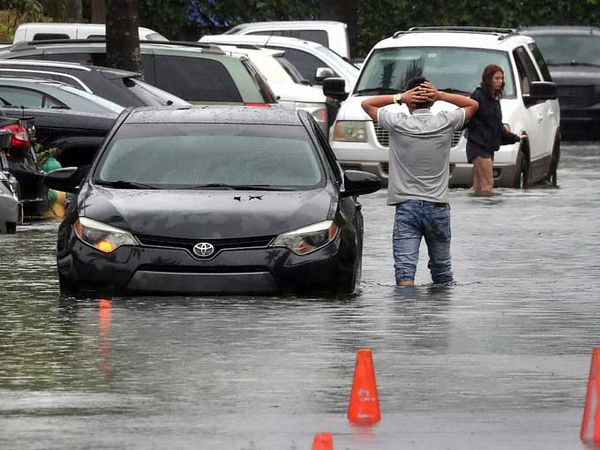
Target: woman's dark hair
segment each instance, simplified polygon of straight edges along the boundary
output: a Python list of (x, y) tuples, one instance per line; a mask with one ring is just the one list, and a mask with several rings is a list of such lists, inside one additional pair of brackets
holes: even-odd
[(495, 64), (488, 64), (484, 69), (482, 73), (481, 86), (490, 96), (494, 97), (498, 96), (502, 96), (505, 83), (503, 82), (499, 90), (494, 91), (492, 82), (494, 75), (498, 72), (504, 73), (503, 69), (499, 66)]

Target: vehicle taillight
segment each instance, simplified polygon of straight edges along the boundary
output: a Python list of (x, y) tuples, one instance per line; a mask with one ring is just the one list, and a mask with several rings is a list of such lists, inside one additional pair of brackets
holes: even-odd
[(9, 130), (12, 132), (11, 145), (11, 149), (22, 149), (20, 150), (28, 149), (30, 145), (29, 135), (26, 128), (18, 124), (11, 124), (3, 127), (3, 129)]
[(246, 102), (245, 102), (244, 105), (244, 106), (257, 107), (269, 107), (269, 105), (265, 103)]

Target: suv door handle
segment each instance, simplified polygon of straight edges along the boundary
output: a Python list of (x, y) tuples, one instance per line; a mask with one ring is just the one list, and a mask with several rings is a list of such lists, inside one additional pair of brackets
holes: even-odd
[(555, 113), (554, 112), (553, 110), (549, 110), (548, 112), (548, 116), (551, 117), (553, 117)]
[(538, 123), (543, 121), (543, 115), (538, 113), (536, 117)]

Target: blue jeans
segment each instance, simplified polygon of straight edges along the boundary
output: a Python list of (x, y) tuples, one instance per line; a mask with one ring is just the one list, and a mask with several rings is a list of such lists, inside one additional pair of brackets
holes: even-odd
[(432, 202), (417, 200), (409, 200), (396, 205), (395, 220), (393, 234), (393, 253), (395, 264), (395, 275), (397, 284), (400, 280), (414, 280), (418, 259), (421, 240), (424, 236), (428, 248), (429, 260), (428, 266), (434, 283), (447, 283), (453, 281), (453, 275), (451, 269), (450, 244), (451, 239), (450, 218), (450, 206), (446, 204), (437, 204)]

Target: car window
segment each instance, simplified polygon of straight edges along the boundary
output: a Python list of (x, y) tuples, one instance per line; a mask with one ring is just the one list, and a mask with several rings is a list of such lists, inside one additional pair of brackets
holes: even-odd
[(62, 39), (68, 39), (71, 37), (67, 34), (57, 33), (35, 33), (33, 37), (33, 41), (47, 40)]
[(541, 50), (548, 65), (595, 65), (600, 66), (600, 53), (598, 50), (600, 46), (600, 36), (594, 35), (569, 35), (565, 34), (549, 35), (536, 35), (534, 37), (537, 44)]
[(242, 97), (234, 81), (225, 66), (218, 61), (206, 58), (160, 55), (155, 55), (155, 80), (154, 85), (183, 99), (193, 102), (225, 102), (242, 103)]
[(149, 124), (126, 124), (119, 129), (104, 153), (95, 172), (95, 181), (126, 181), (147, 184), (167, 189), (191, 187), (208, 184), (263, 185), (304, 190), (323, 185), (325, 180), (320, 161), (303, 126), (227, 124)]
[(254, 82), (256, 87), (260, 92), (262, 96), (264, 102), (270, 104), (277, 103), (277, 99), (276, 96), (262, 74), (258, 70), (254, 64), (249, 60), (245, 58), (242, 58), (241, 61), (246, 68), (250, 74)]
[(411, 78), (423, 76), (440, 89), (471, 93), (480, 83), (482, 71), (489, 64), (497, 64), (503, 69), (505, 76), (504, 98), (510, 98), (515, 96), (515, 87), (507, 52), (481, 49), (445, 47), (396, 47), (375, 50), (366, 62), (356, 86), (355, 93), (372, 94), (382, 90), (393, 91), (404, 91), (407, 83)]
[[(294, 65), (306, 80), (313, 84), (323, 84), (316, 80), (316, 72), (319, 67), (327, 67), (333, 70), (330, 66), (320, 59), (309, 53), (301, 50), (286, 48), (280, 48), (285, 51), (285, 58)], [(335, 71), (334, 69), (335, 76), (339, 76)]]
[(530, 43), (528, 46), (534, 57), (545, 81), (552, 81), (552, 78), (548, 68), (547, 64), (543, 55), (538, 46), (534, 43)]
[(517, 47), (513, 52), (517, 66), (522, 94), (529, 94), (531, 89), (531, 82), (535, 81), (539, 81), (539, 76), (529, 56), (524, 47)]
[(106, 54), (103, 52), (68, 52), (62, 53), (44, 52), (43, 57), (44, 60), (59, 61), (74, 62), (88, 65), (107, 66)]
[(9, 86), (0, 86), (0, 100), (3, 104), (3, 106), (9, 106), (29, 108), (66, 108), (66, 105), (54, 98), (41, 92), (25, 88)]
[(315, 134), (318, 142), (321, 148), (329, 166), (334, 176), (336, 181), (340, 184), (342, 183), (342, 171), (333, 151), (331, 148), (327, 139), (319, 125), (314, 120), (310, 120), (312, 130)]

